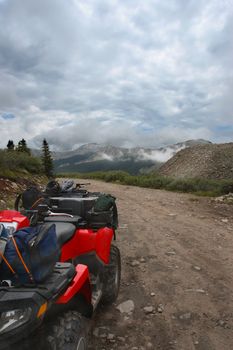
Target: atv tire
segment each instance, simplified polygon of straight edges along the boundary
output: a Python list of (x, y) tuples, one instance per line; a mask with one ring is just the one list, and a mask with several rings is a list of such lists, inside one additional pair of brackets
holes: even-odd
[(121, 263), (120, 252), (118, 248), (112, 244), (110, 252), (110, 258), (109, 265), (106, 266), (105, 271), (103, 275), (103, 292), (101, 300), (102, 304), (109, 304), (114, 302), (117, 298), (119, 292), (121, 276)]
[(46, 336), (43, 342), (41, 349), (46, 350), (87, 350), (87, 330), (86, 332), (87, 324), (85, 318), (81, 316), (78, 312), (74, 311), (69, 311), (61, 315), (53, 324), (52, 323), (46, 333)]

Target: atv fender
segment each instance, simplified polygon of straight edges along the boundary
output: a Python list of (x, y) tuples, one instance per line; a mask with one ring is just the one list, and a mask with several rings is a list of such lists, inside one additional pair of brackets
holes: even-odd
[(105, 264), (109, 264), (110, 249), (112, 240), (114, 236), (114, 230), (108, 227), (104, 227), (99, 229), (98, 231), (94, 231), (91, 229), (79, 229), (76, 233), (73, 238), (63, 245), (61, 255), (61, 262), (65, 262), (75, 258), (81, 255), (93, 252), (95, 252), (98, 258)]
[(114, 234), (114, 230), (106, 227), (105, 228), (99, 229), (98, 233), (96, 236), (96, 252), (99, 257), (105, 264), (109, 264), (110, 254), (111, 244)]
[(77, 293), (83, 295), (87, 303), (91, 304), (91, 288), (89, 274), (88, 268), (86, 265), (78, 264), (76, 267), (76, 274), (71, 283), (71, 284), (66, 290), (58, 299), (56, 302), (58, 304), (67, 304)]

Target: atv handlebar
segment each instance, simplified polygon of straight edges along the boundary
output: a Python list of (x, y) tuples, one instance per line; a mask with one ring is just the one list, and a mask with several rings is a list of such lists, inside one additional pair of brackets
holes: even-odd
[(65, 213), (58, 213), (52, 212), (48, 205), (46, 204), (42, 204), (38, 205), (38, 210), (25, 210), (25, 213), (29, 218), (31, 226), (35, 226), (36, 225), (40, 222), (44, 222), (45, 217), (52, 216), (61, 216), (73, 217), (73, 215)]
[(90, 182), (88, 183), (76, 183), (76, 187), (74, 188), (78, 189), (82, 188), (91, 184)]

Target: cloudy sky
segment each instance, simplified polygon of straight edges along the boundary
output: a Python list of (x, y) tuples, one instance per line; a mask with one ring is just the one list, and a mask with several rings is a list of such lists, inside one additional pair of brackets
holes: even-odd
[(8, 139), (12, 139), (17, 143), (23, 136), (31, 146), (39, 146), (45, 136), (54, 149), (71, 149), (81, 144), (90, 142), (105, 143), (121, 146), (158, 146), (195, 138), (204, 138), (216, 142), (226, 142), (233, 141), (233, 0), (94, 0), (0, 0), (0, 128), (1, 132), (0, 147), (5, 147)]

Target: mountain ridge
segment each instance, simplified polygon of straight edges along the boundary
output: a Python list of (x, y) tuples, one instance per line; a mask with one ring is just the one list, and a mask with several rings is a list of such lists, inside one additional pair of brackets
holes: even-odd
[(119, 147), (108, 144), (101, 144), (91, 143), (82, 145), (76, 150), (65, 152), (53, 152), (54, 162), (56, 172), (90, 172), (97, 171), (120, 170), (127, 171), (132, 174), (136, 174), (144, 172), (149, 172), (157, 169), (164, 163), (180, 150), (197, 145), (204, 144), (210, 144), (212, 142), (201, 139), (196, 140), (190, 140), (158, 148), (151, 148), (137, 147), (129, 148)]

